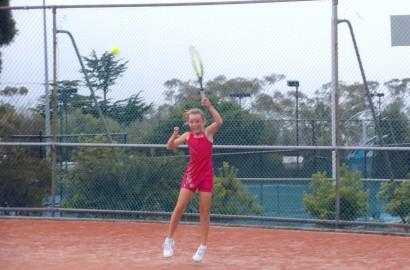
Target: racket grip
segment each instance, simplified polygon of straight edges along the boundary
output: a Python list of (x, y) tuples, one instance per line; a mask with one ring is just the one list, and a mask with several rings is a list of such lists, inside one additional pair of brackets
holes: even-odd
[(200, 90), (201, 99), (202, 98), (206, 98), (205, 91), (204, 90)]

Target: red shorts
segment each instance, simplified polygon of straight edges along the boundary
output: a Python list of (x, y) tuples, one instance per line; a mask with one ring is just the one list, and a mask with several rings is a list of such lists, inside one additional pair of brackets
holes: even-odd
[(185, 175), (181, 185), (181, 188), (185, 188), (193, 192), (197, 192), (195, 191), (198, 190), (201, 192), (212, 192), (213, 190), (213, 176), (211, 177), (206, 177), (201, 180), (194, 181)]

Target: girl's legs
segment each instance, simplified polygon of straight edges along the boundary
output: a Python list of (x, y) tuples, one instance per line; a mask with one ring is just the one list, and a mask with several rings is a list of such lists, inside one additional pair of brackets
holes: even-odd
[(171, 237), (172, 239), (174, 234), (181, 217), (185, 211), (188, 204), (192, 198), (194, 194), (195, 193), (185, 188), (181, 188), (176, 206), (171, 217), (170, 223), (169, 225), (167, 237), (171, 239)]
[(212, 192), (199, 192), (198, 196), (199, 196), (200, 213), (201, 233), (201, 243), (204, 247), (205, 246), (207, 245), (207, 241), (210, 223), (210, 209), (212, 197)]

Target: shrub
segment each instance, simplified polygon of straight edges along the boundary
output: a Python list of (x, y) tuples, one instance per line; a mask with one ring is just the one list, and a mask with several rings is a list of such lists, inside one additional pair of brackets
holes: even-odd
[(391, 215), (400, 217), (403, 223), (408, 223), (410, 219), (410, 181), (402, 181), (400, 185), (397, 181), (391, 181), (382, 183), (381, 187), (381, 191), (377, 194), (377, 198), (386, 200), (388, 203), (383, 207), (385, 211)]
[[(362, 191), (362, 184), (359, 172), (349, 172), (346, 166), (342, 166), (340, 170), (339, 192), (340, 196), (340, 220), (355, 220), (361, 217), (366, 217), (368, 212), (369, 207), (368, 203), (369, 191)], [(312, 176), (312, 180), (309, 186), (310, 192), (304, 195), (303, 202), (304, 202), (305, 210), (309, 215), (317, 219), (336, 219), (336, 188), (330, 180), (326, 177), (326, 173), (317, 173)]]
[[(180, 170), (186, 165), (185, 156), (170, 158), (158, 155), (136, 151), (131, 154), (123, 150), (106, 147), (78, 147), (73, 153), (73, 160), (77, 163), (74, 167), (69, 169), (64, 180), (67, 187), (67, 199), (63, 206), (68, 207), (91, 209), (127, 210), (144, 211), (172, 211), (178, 194), (181, 180)], [(104, 143), (108, 141), (100, 135), (87, 141), (100, 143)]]
[(262, 206), (256, 203), (257, 196), (249, 194), (246, 188), (237, 177), (238, 169), (226, 162), (224, 162), (221, 168), (218, 169), (219, 176), (215, 177), (214, 184), (213, 200), (210, 212), (215, 213), (231, 215), (239, 215), (262, 214)]

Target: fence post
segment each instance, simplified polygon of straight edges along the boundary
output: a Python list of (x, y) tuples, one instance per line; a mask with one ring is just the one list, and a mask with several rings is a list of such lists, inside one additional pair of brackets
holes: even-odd
[(52, 98), (53, 102), (52, 125), (52, 144), (51, 148), (52, 156), (52, 164), (51, 168), (52, 180), (51, 187), (52, 205), (51, 207), (52, 213), (53, 218), (55, 214), (56, 196), (56, 189), (57, 167), (57, 150), (56, 146), (57, 134), (57, 92), (56, 86), (57, 78), (57, 43), (56, 36), (57, 32), (56, 21), (56, 8), (54, 5), (53, 10), (53, 81)]
[(338, 0), (333, 0), (332, 7), (332, 21), (331, 25), (332, 43), (331, 49), (332, 53), (332, 97), (331, 95), (332, 101), (332, 145), (335, 149), (332, 152), (332, 177), (335, 184), (336, 193), (335, 204), (335, 224), (336, 230), (339, 226), (340, 218), (340, 196), (339, 192), (340, 162), (340, 150), (336, 147), (338, 147), (340, 142), (339, 133), (339, 105), (338, 62), (338, 14), (337, 12)]

